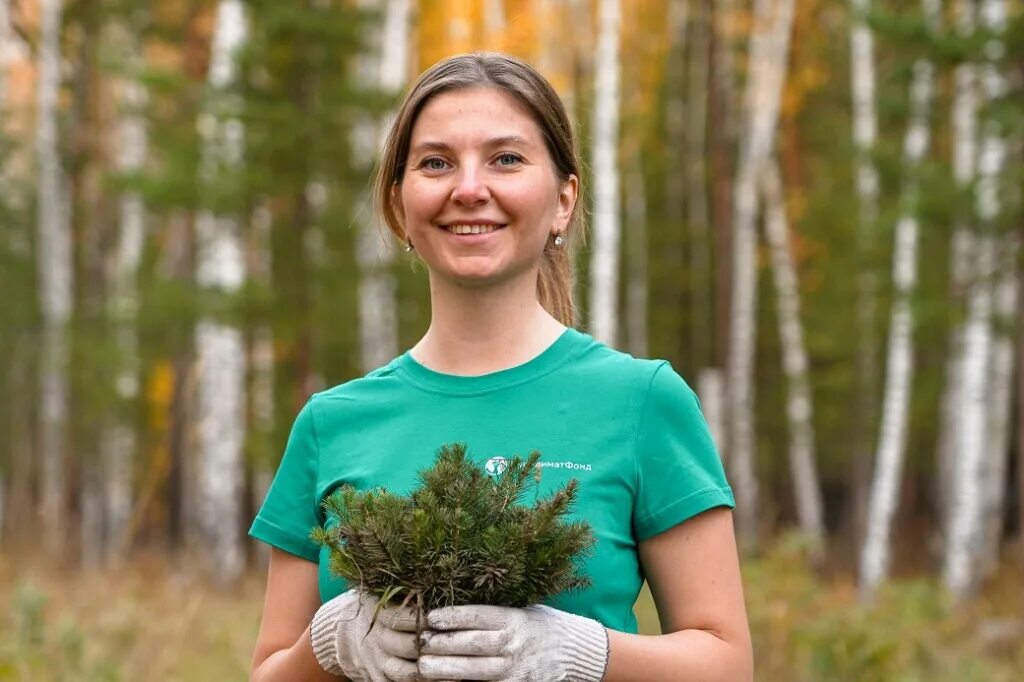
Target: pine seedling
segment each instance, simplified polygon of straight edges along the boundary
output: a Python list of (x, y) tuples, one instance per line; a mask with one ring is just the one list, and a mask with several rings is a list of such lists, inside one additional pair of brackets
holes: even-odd
[[(481, 604), (520, 607), (539, 602), (562, 591), (586, 589), (591, 584), (581, 569), (582, 560), (591, 553), (595, 539), (588, 523), (564, 521), (578, 493), (579, 485), (575, 478), (546, 498), (537, 498), (540, 452), (532, 452), (525, 460), (517, 456), (508, 461), (505, 470), (493, 478), (467, 457), (466, 444), (454, 443), (439, 447), (433, 467), (418, 473), (418, 487), (406, 498), (381, 489), (360, 492), (346, 485), (325, 499), (326, 525), (314, 529), (310, 537), (329, 550), (331, 571), (379, 598), (379, 608), (389, 604), (412, 605), (419, 616), (433, 609), (450, 605)], [(523, 501), (532, 485), (534, 492), (532, 505)]]

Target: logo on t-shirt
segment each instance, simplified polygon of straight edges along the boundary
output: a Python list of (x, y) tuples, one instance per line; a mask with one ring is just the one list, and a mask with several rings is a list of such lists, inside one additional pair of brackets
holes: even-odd
[[(559, 469), (565, 469), (575, 471), (592, 471), (592, 466), (589, 464), (583, 464), (566, 460), (568, 461), (561, 461), (549, 462), (539, 461), (536, 466), (540, 469), (546, 468)], [(485, 470), (487, 474), (493, 477), (499, 476), (507, 469), (508, 461), (505, 457), (496, 456), (487, 460), (485, 464)]]
[(507, 459), (503, 457), (498, 456), (488, 459), (485, 465), (485, 470), (487, 474), (493, 477), (499, 476), (507, 469), (508, 463)]

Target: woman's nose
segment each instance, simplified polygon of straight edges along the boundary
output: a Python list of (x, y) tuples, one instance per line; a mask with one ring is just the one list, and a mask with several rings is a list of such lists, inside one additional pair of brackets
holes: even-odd
[(453, 201), (461, 205), (472, 206), (486, 202), (490, 198), (490, 193), (486, 183), (479, 172), (472, 168), (465, 167), (459, 171), (451, 197)]

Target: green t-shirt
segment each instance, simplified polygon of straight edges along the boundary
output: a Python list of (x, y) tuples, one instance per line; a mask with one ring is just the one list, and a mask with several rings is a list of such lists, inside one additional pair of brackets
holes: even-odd
[(637, 632), (632, 608), (643, 582), (636, 544), (710, 508), (735, 504), (695, 394), (665, 360), (640, 360), (595, 341), (590, 335), (568, 327), (552, 345), (527, 363), (489, 374), (470, 377), (438, 373), (418, 363), (408, 352), (365, 376), (313, 395), (296, 418), (280, 467), (249, 534), (276, 547), (319, 564), (319, 591), (324, 602), (348, 588), (345, 581), (328, 572), (326, 553), (308, 538), (311, 527), (324, 522), (321, 499), (345, 482), (359, 489), (379, 487), (407, 495), (415, 484), (415, 473), (432, 465), (439, 446), (455, 441), (467, 443), (469, 455), (483, 465), (492, 459), (541, 451), (541, 496), (574, 477), (581, 483), (572, 516), (589, 522), (597, 539), (593, 555), (584, 565), (594, 584), (588, 590), (557, 595), (547, 603), (557, 608), (596, 619), (616, 631)]

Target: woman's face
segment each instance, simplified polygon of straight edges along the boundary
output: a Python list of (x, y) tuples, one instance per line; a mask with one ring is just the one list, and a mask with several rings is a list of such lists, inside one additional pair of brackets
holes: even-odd
[(440, 94), (427, 101), (413, 126), (404, 177), (396, 192), (397, 209), (409, 238), (432, 274), (467, 286), (483, 286), (536, 272), (547, 239), (565, 230), (576, 199), (578, 181), (574, 175), (564, 182), (559, 179), (537, 123), (512, 97), (494, 88), (471, 88)]

